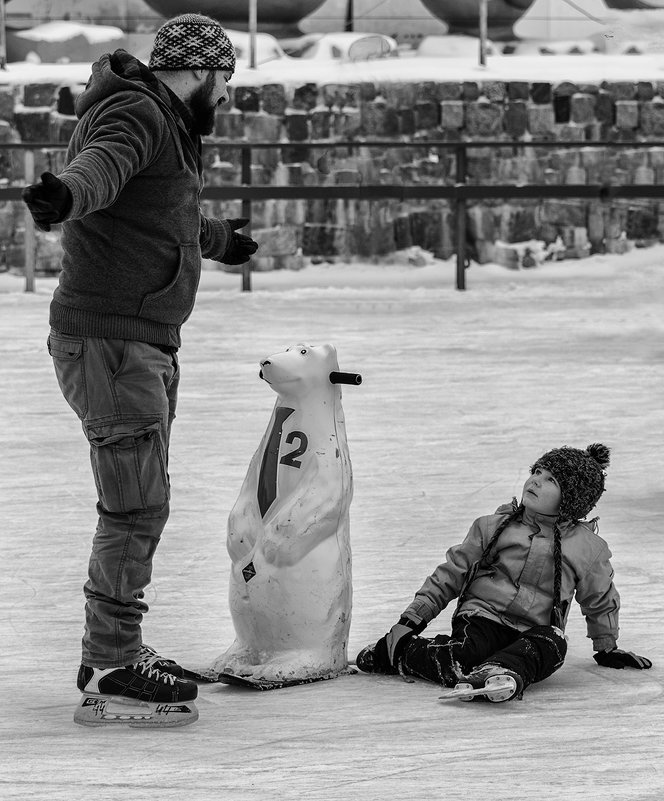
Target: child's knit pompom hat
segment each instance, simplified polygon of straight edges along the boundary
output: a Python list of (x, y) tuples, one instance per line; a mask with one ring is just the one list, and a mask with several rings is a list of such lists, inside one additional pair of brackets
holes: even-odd
[(605, 489), (605, 470), (609, 465), (610, 448), (602, 444), (596, 443), (587, 446), (585, 450), (565, 446), (550, 450), (538, 459), (531, 467), (531, 474), (538, 468), (547, 470), (554, 476), (560, 487), (562, 495), (559, 516), (561, 520), (575, 521), (584, 519), (596, 505)]

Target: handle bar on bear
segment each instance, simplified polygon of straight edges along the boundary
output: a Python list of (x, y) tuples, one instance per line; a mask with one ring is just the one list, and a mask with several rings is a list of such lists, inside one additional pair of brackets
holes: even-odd
[(360, 385), (362, 382), (362, 376), (359, 374), (346, 372), (332, 371), (329, 375), (329, 379), (332, 384)]

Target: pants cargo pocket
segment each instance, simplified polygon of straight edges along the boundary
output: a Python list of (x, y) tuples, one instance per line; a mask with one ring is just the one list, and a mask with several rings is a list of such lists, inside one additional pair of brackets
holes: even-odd
[(88, 421), (85, 426), (90, 448), (91, 461), (100, 503), (106, 511), (114, 513), (127, 513), (139, 511), (155, 511), (161, 509), (169, 498), (168, 476), (161, 438), (161, 419), (139, 419), (132, 417), (110, 422)]
[(88, 402), (85, 377), (84, 348), (84, 342), (82, 338), (60, 335), (52, 332), (48, 338), (47, 343), (48, 349), (53, 361), (56, 377), (62, 393), (68, 403), (81, 420), (87, 413)]

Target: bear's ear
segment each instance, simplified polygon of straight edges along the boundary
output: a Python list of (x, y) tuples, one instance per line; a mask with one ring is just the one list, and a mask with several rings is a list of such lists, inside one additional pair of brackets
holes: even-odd
[(336, 357), (336, 349), (331, 343), (325, 343), (320, 345), (316, 346), (316, 349), (320, 351), (326, 358), (332, 355)]

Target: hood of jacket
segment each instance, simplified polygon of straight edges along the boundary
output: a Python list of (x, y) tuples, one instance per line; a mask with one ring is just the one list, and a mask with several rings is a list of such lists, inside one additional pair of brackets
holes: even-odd
[(120, 49), (111, 54), (104, 54), (92, 65), (91, 74), (85, 89), (76, 99), (75, 110), (77, 117), (81, 118), (88, 110), (99, 102), (119, 92), (130, 91), (144, 92), (157, 102), (166, 113), (172, 113), (172, 108), (166, 88), (148, 67), (124, 50)]
[(75, 100), (75, 113), (80, 120), (91, 109), (116, 94), (126, 92), (140, 92), (151, 98), (161, 110), (165, 117), (176, 144), (180, 165), (184, 167), (186, 160), (183, 152), (183, 141), (187, 143), (184, 147), (197, 147), (188, 133), (184, 121), (173, 105), (171, 92), (167, 88), (146, 65), (124, 50), (120, 49), (111, 54), (104, 54), (92, 65), (91, 74), (85, 89)]

